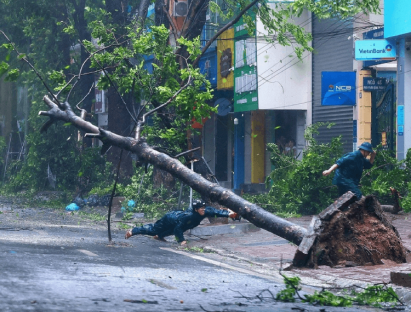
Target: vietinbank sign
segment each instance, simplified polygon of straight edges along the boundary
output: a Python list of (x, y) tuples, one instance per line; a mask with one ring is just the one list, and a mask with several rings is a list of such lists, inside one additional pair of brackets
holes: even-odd
[(355, 41), (355, 59), (364, 61), (377, 60), (396, 60), (396, 48), (395, 43), (391, 43), (390, 41), (383, 39), (377, 39), (375, 40), (359, 40)]

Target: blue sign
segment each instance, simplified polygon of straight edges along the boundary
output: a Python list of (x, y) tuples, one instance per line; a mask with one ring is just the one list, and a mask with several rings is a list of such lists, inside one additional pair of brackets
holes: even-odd
[(404, 105), (399, 105), (397, 108), (397, 125), (404, 125)]
[(411, 32), (411, 20), (410, 16), (411, 8), (411, 0), (384, 0), (384, 14), (385, 36), (386, 38), (404, 36), (408, 36)]
[(322, 72), (322, 105), (356, 105), (356, 72)]
[[(363, 32), (363, 38), (364, 40), (375, 39), (384, 39), (384, 27), (377, 29), (365, 32), (364, 34)], [(389, 62), (391, 62), (391, 60), (374, 60), (372, 61), (364, 61), (363, 63), (363, 67), (366, 68), (372, 66)]]
[(199, 64), (200, 72), (205, 75), (207, 80), (211, 83), (212, 87), (216, 87), (217, 85), (217, 55), (216, 50), (212, 49), (210, 52), (210, 50), (205, 53), (204, 54), (200, 59)]
[(363, 91), (378, 91), (385, 90), (385, 89), (387, 85), (387, 80), (384, 78), (380, 78), (364, 77), (363, 80)]
[(395, 43), (391, 43), (390, 41), (383, 39), (378, 39), (376, 40), (359, 40), (355, 41), (355, 59), (358, 60), (382, 60), (380, 59), (387, 60), (396, 60), (396, 47)]

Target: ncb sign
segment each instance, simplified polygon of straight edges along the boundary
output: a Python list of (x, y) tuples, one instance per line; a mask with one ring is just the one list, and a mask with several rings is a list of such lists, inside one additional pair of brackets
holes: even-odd
[(355, 59), (364, 61), (375, 60), (396, 60), (396, 46), (389, 41), (384, 39), (377, 39), (375, 40), (357, 40), (355, 43)]
[(356, 105), (356, 72), (322, 72), (322, 105)]

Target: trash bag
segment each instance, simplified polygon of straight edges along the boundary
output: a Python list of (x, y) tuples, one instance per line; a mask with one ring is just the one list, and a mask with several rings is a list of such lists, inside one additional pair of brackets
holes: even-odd
[(133, 200), (129, 200), (126, 207), (122, 206), (121, 208), (121, 212), (125, 213), (125, 212), (129, 211), (127, 212), (133, 212), (135, 207), (135, 201)]
[(68, 211), (76, 211), (80, 209), (80, 208), (76, 203), (72, 203), (68, 205), (68, 207), (67, 205), (65, 209)]
[(83, 199), (79, 196), (78, 196), (73, 200), (73, 204), (74, 202), (77, 206), (81, 207), (84, 206), (87, 202), (87, 201)]
[(109, 202), (110, 202), (111, 195), (103, 195), (105, 196), (101, 196), (100, 199), (100, 205), (103, 206), (109, 206)]
[(127, 205), (130, 211), (131, 210), (135, 207), (135, 201), (133, 200), (129, 200), (127, 204)]
[(99, 204), (99, 199), (98, 195), (90, 195), (87, 200), (87, 205), (94, 207), (94, 206), (98, 206)]

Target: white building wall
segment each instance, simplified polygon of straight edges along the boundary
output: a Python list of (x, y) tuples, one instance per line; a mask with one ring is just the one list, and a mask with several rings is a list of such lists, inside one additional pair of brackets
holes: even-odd
[[(306, 116), (310, 119), (312, 95), (312, 65), (311, 52), (305, 52), (300, 61), (296, 56), (292, 46), (282, 46), (278, 43), (269, 43), (265, 41), (263, 37), (267, 34), (259, 18), (257, 18), (257, 60), (258, 82), (258, 101), (259, 109), (276, 110), (309, 110), (309, 116)], [(306, 31), (311, 32), (311, 12), (305, 11), (301, 16), (295, 19), (295, 23), (304, 27)]]

